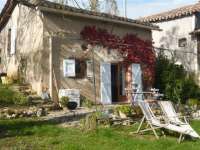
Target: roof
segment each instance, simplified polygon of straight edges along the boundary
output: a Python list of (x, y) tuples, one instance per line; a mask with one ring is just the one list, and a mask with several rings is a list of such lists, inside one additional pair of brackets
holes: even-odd
[(200, 33), (200, 29), (196, 29), (189, 34), (193, 35), (199, 35)]
[(199, 2), (191, 5), (189, 5), (175, 9), (172, 9), (172, 10), (157, 14), (149, 16), (142, 18), (138, 19), (141, 21), (146, 23), (147, 22), (153, 23), (166, 21), (171, 20), (172, 20), (184, 17), (190, 16), (196, 13), (200, 12), (200, 0)]
[(37, 8), (42, 11), (52, 12), (57, 13), (61, 13), (61, 12), (69, 15), (73, 15), (77, 16), (90, 18), (92, 19), (101, 20), (109, 22), (113, 22), (118, 23), (125, 24), (133, 26), (138, 26), (138, 27), (147, 29), (152, 30), (159, 30), (159, 27), (150, 23), (140, 22), (142, 21), (130, 19), (129, 18), (121, 17), (104, 13), (101, 13), (73, 7), (56, 3), (45, 0), (32, 0), (33, 2), (34, 3), (28, 2), (25, 0), (8, 0), (3, 9), (0, 15), (0, 31), (2, 30), (7, 23), (17, 3), (21, 3), (25, 5)]
[(98, 20), (102, 20), (110, 22), (114, 22), (124, 24), (128, 24), (134, 26), (138, 26), (143, 28), (147, 28), (153, 30), (159, 30), (159, 27), (150, 23), (147, 22), (147, 23), (139, 21), (140, 20), (134, 20), (129, 18), (117, 16), (116, 15), (112, 15), (105, 13), (96, 12), (83, 9), (73, 7), (65, 5), (63, 5), (56, 3), (44, 0), (42, 0), (42, 1), (39, 5), (39, 9), (44, 10), (42, 11), (47, 11), (51, 9), (52, 11), (50, 12), (57, 12), (58, 14), (58, 10), (63, 11), (65, 11), (65, 15), (66, 13), (67, 12), (71, 12), (67, 14), (73, 15), (90, 18), (93, 19), (91, 18)]
[(18, 2), (15, 0), (7, 0), (6, 4), (5, 5), (0, 14), (0, 31), (4, 28), (8, 21), (14, 9)]

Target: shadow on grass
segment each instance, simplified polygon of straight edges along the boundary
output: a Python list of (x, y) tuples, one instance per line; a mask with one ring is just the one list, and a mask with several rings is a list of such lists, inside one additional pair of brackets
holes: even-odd
[(0, 139), (2, 138), (11, 137), (20, 136), (24, 136), (33, 135), (35, 131), (31, 130), (35, 127), (39, 127), (51, 125), (53, 125), (57, 124), (52, 122), (39, 120), (31, 119), (17, 119), (15, 120), (0, 120)]

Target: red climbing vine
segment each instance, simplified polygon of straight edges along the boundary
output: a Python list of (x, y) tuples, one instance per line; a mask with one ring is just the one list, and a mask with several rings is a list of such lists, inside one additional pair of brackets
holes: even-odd
[(142, 65), (143, 75), (143, 79), (148, 85), (152, 85), (154, 78), (155, 58), (155, 54), (152, 46), (152, 42), (143, 40), (133, 34), (127, 34), (122, 38), (116, 35), (110, 33), (105, 29), (100, 28), (96, 28), (96, 26), (86, 26), (80, 33), (83, 40), (87, 41), (89, 44), (96, 45), (101, 45), (110, 49), (118, 50), (122, 55), (124, 58), (124, 63), (128, 64), (133, 63), (139, 63)]

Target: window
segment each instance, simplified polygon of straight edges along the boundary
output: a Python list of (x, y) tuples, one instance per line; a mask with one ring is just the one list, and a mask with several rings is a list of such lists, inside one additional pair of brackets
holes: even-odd
[(186, 38), (182, 38), (178, 40), (178, 46), (181, 47), (186, 47), (187, 45), (187, 39)]
[(75, 62), (75, 69), (76, 77), (79, 78), (84, 78), (86, 73), (86, 64), (84, 60), (82, 60), (76, 59)]
[(10, 55), (11, 47), (11, 29), (9, 29), (8, 31), (8, 35), (7, 39), (8, 37), (7, 50), (7, 54)]
[(75, 77), (76, 73), (75, 75), (75, 60), (73, 59), (65, 59), (63, 62), (63, 69), (64, 77)]
[(8, 32), (8, 42), (7, 49), (8, 55), (12, 55), (15, 54), (16, 44), (16, 29), (17, 28), (13, 27), (9, 29)]
[(16, 27), (13, 26), (11, 30), (11, 44), (10, 53), (11, 55), (15, 54), (16, 46)]
[(86, 64), (84, 60), (74, 59), (65, 59), (63, 62), (63, 69), (64, 77), (71, 77), (84, 78), (86, 73)]

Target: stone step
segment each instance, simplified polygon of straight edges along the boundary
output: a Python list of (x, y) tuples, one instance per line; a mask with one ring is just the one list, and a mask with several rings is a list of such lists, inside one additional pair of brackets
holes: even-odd
[(87, 116), (87, 115), (92, 113), (96, 111), (94, 110), (89, 110), (81, 109), (81, 108), (74, 111), (67, 112), (63, 111), (59, 112), (50, 112), (48, 115), (41, 118), (44, 121), (46, 121), (54, 123), (63, 123), (75, 121), (79, 121)]
[(12, 89), (15, 91), (20, 92), (27, 96), (32, 95), (36, 95), (37, 93), (36, 92), (32, 90), (31, 86), (29, 84), (21, 85), (15, 84), (17, 85), (12, 85), (11, 88)]

